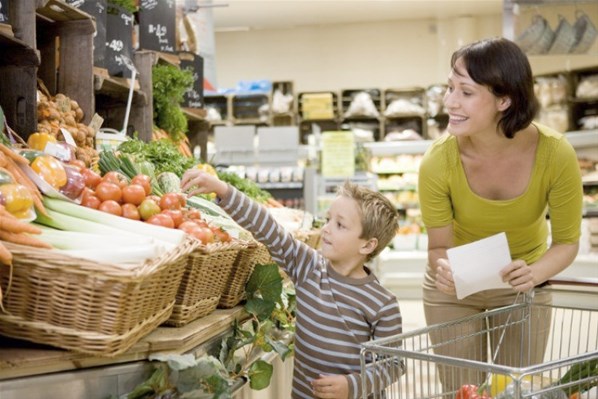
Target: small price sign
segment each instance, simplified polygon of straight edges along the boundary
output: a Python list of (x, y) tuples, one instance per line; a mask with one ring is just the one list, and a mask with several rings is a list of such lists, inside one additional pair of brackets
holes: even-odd
[(133, 46), (132, 41), (134, 20), (132, 15), (120, 7), (113, 5), (109, 5), (106, 17), (106, 37), (105, 41), (106, 57), (106, 66), (110, 75), (129, 77), (130, 73), (123, 60), (123, 56), (129, 59), (133, 59)]
[(144, 0), (140, 1), (139, 14), (140, 48), (150, 50), (173, 53), (176, 47), (176, 5), (174, 0)]
[(191, 71), (193, 78), (193, 85), (184, 93), (183, 106), (191, 108), (203, 108), (204, 104), (203, 97), (203, 58), (195, 53), (189, 52), (179, 52), (179, 57), (181, 61), (180, 66), (181, 70), (187, 70)]

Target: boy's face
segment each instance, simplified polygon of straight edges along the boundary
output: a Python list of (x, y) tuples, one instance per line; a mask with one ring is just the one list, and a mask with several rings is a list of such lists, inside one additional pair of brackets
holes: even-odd
[(321, 253), (334, 264), (342, 264), (364, 256), (360, 250), (366, 244), (367, 240), (360, 238), (362, 231), (361, 217), (358, 206), (355, 200), (347, 197), (339, 196), (332, 203), (327, 213), (327, 221), (322, 230)]

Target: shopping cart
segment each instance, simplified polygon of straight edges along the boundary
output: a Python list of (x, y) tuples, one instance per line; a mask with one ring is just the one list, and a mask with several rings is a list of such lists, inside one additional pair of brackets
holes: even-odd
[[(374, 340), (363, 345), (361, 357), (363, 398), (406, 399), (472, 399), (476, 398), (511, 399), (597, 399), (598, 371), (598, 295), (594, 289), (587, 298), (588, 306), (565, 306), (532, 304), (528, 295), (518, 303), (447, 323), (435, 325), (383, 339)], [(368, 396), (366, 390), (368, 377), (375, 393)], [(371, 375), (365, 371), (374, 367), (384, 371)], [(503, 342), (516, 342), (516, 345), (502, 345)], [(385, 386), (385, 381), (396, 381), (389, 386)]]

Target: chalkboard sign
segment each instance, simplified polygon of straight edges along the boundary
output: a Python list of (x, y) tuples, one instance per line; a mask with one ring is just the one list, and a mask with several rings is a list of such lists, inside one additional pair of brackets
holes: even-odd
[(117, 6), (110, 4), (107, 9), (106, 22), (106, 41), (105, 64), (108, 71), (111, 76), (115, 76), (129, 78), (131, 74), (120, 56), (124, 55), (133, 61), (133, 46), (132, 42), (134, 18), (132, 14)]
[(175, 0), (141, 0), (139, 7), (139, 38), (140, 48), (142, 49), (173, 53), (175, 52), (176, 44), (176, 4)]
[(96, 22), (96, 33), (94, 37), (94, 65), (103, 68), (105, 67), (106, 46), (106, 22), (107, 0), (66, 0), (67, 4), (77, 8), (94, 17)]
[(187, 90), (184, 94), (183, 106), (190, 108), (204, 108), (203, 91), (203, 58), (195, 53), (189, 52), (179, 52), (180, 64), (181, 70), (190, 70), (193, 76), (193, 84), (191, 88)]
[(9, 23), (8, 12), (9, 7), (8, 6), (8, 1), (10, 0), (0, 0), (0, 23)]

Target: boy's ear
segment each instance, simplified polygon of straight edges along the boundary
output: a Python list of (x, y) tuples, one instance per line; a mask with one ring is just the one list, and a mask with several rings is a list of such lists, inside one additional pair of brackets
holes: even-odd
[(376, 238), (372, 238), (370, 239), (364, 243), (360, 249), (360, 253), (364, 255), (367, 255), (371, 253), (377, 248), (378, 244), (378, 239)]

